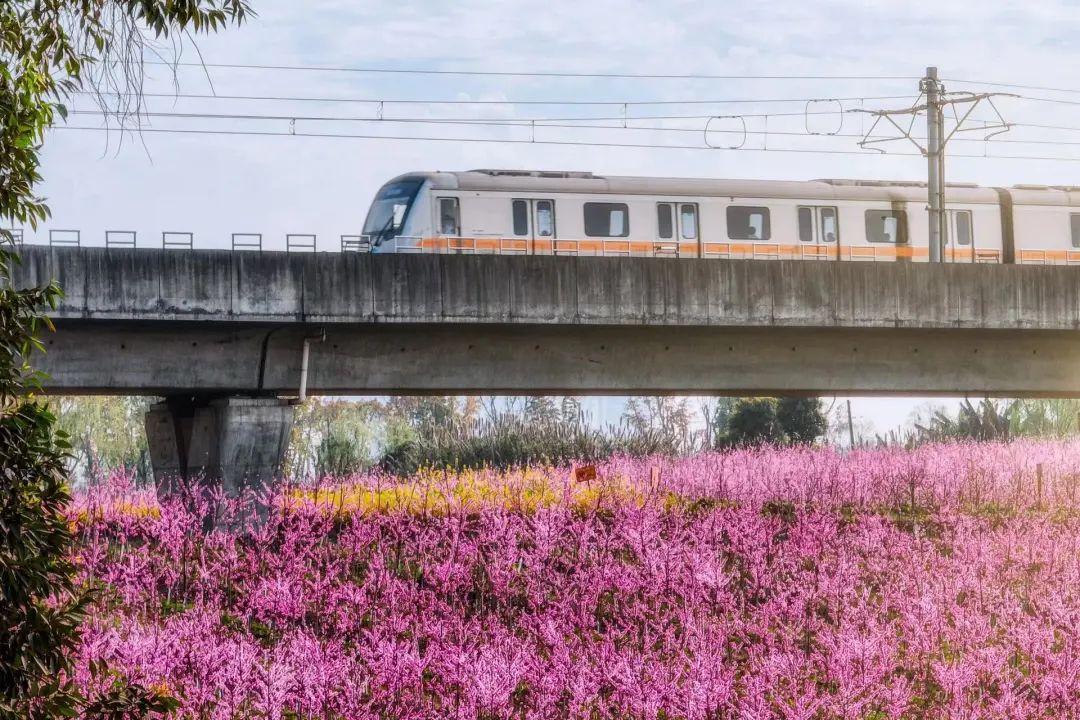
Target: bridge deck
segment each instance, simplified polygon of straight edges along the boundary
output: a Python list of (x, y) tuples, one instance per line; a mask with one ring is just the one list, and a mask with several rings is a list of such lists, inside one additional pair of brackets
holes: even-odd
[(615, 258), (260, 253), (24, 247), (16, 282), (23, 286), (57, 278), (67, 294), (54, 315), (58, 329), (43, 364), (54, 391), (171, 393), (180, 392), (286, 394), (297, 391), (302, 340), (325, 329), (327, 341), (312, 345), (310, 388), (328, 393), (447, 392), (742, 392), (987, 393), (1080, 396), (1080, 267)]

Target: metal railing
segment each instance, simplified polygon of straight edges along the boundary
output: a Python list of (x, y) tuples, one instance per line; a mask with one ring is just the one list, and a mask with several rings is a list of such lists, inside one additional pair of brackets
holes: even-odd
[(370, 235), (354, 235), (344, 234), (340, 236), (340, 252), (370, 252), (372, 247)]
[(56, 247), (81, 247), (81, 234), (79, 230), (71, 230), (49, 229), (49, 245)]
[(286, 252), (292, 253), (295, 252), (316, 252), (317, 246), (317, 236), (313, 234), (286, 234)]
[(194, 250), (194, 234), (189, 232), (166, 231), (162, 233), (162, 245), (163, 249), (181, 249)]
[(232, 245), (232, 250), (237, 251), (262, 251), (262, 233), (234, 233), (231, 235)]
[(116, 231), (110, 230), (105, 232), (105, 246), (108, 248), (124, 248), (133, 249), (137, 247), (137, 235), (135, 231)]
[[(926, 262), (927, 248), (908, 245), (853, 245), (829, 243), (789, 243), (701, 239), (696, 241), (658, 240), (636, 240), (628, 238), (598, 238), (580, 239), (512, 237), (490, 234), (476, 234), (468, 236), (399, 236), (382, 240), (377, 249), (387, 253), (478, 254), (636, 257), (827, 260), (838, 261), (893, 261)], [(1080, 265), (1080, 249), (1017, 249), (1016, 264), (1043, 264)], [(963, 247), (946, 249), (943, 260), (954, 263), (1001, 263), (1001, 249)], [(193, 250), (195, 246), (194, 232), (164, 230), (161, 234), (161, 249)], [(339, 251), (366, 253), (376, 249), (372, 236), (364, 234), (341, 234), (339, 238)], [(263, 233), (231, 233), (231, 249), (235, 251), (262, 251), (266, 249)], [(48, 229), (48, 245), (55, 247), (84, 247), (79, 229)], [(285, 234), (285, 252), (317, 252), (317, 235), (312, 233)], [(135, 230), (107, 230), (104, 234), (105, 248), (139, 248)], [(24, 244), (27, 239), (23, 228), (8, 229), (16, 244)]]
[[(379, 246), (380, 250), (384, 252), (397, 253), (418, 253), (424, 251), (423, 244), (423, 238), (419, 236), (397, 236), (383, 241)], [(370, 236), (367, 236), (370, 242)]]

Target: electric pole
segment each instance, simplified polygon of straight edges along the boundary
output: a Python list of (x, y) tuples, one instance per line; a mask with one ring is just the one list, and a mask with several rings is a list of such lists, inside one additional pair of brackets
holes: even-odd
[(929, 262), (941, 262), (943, 258), (943, 250), (947, 237), (944, 202), (944, 118), (940, 100), (943, 88), (939, 81), (937, 67), (927, 67), (925, 76), (920, 83), (920, 89), (926, 98), (926, 125), (927, 136), (926, 155), (928, 164)]
[[(884, 110), (851, 109), (847, 112), (865, 113), (875, 117), (874, 121), (859, 143), (860, 147), (886, 153), (882, 146), (897, 141), (909, 141), (927, 158), (927, 178), (929, 229), (929, 262), (942, 262), (948, 233), (945, 206), (945, 156), (948, 143), (957, 133), (968, 132), (981, 133), (984, 141), (1011, 129), (1012, 125), (1006, 121), (993, 102), (993, 98), (1002, 96), (1017, 97), (1006, 93), (946, 92), (938, 77), (938, 68), (926, 67), (926, 74), (919, 82), (920, 95), (912, 107)], [(995, 115), (995, 120), (977, 125), (967, 125), (974, 110), (984, 102)], [(917, 116), (926, 112), (926, 139), (925, 148), (915, 136)], [(945, 130), (945, 108), (949, 108), (953, 116), (950, 131)], [(879, 125), (888, 131), (890, 127), (898, 134), (880, 134)], [(910, 123), (899, 122), (905, 118), (910, 118)]]

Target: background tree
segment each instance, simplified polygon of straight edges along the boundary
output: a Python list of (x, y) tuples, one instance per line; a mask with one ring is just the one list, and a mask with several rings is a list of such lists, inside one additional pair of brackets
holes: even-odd
[(386, 427), (386, 411), (382, 404), (374, 400), (350, 401), (313, 398), (296, 409), (286, 464), (286, 473), (297, 479), (307, 478), (313, 473), (317, 475), (347, 475), (364, 470), (373, 464), (372, 454), (382, 440), (381, 435)]
[(785, 440), (785, 436), (777, 416), (777, 402), (775, 398), (741, 398), (734, 403), (727, 421), (727, 429), (723, 444), (731, 446), (771, 444), (782, 444)]
[(420, 433), (446, 431), (462, 423), (474, 420), (480, 407), (475, 399), (462, 400), (451, 396), (398, 396), (390, 399), (387, 405), (387, 411), (391, 416), (397, 415), (416, 431)]
[(1039, 399), (1017, 400), (1009, 403), (1010, 431), (1013, 436), (1036, 437), (1064, 437), (1080, 433), (1080, 401), (1073, 399)]
[[(57, 430), (55, 416), (33, 394), (40, 380), (29, 367), (30, 354), (41, 346), (35, 335), (49, 322), (40, 314), (61, 294), (58, 286), (21, 290), (10, 287), (11, 233), (4, 231), (0, 251), (0, 690), (0, 718), (32, 720), (70, 716), (81, 710), (88, 717), (144, 717), (169, 710), (169, 700), (133, 684), (117, 682), (111, 694), (90, 700), (79, 696), (72, 683), (71, 660), (88, 595), (79, 588), (70, 556), (74, 544), (64, 511), (69, 501), (65, 463), (68, 444)], [(102, 108), (121, 119), (140, 118), (143, 52), (158, 40), (215, 30), (243, 20), (249, 12), (246, 0), (7, 0), (0, 4), (0, 222), (35, 227), (49, 215), (46, 203), (33, 192), (40, 177), (40, 151), (46, 129), (67, 112), (61, 101), (74, 90), (89, 89), (102, 99), (115, 90), (116, 105)]]
[(574, 396), (563, 396), (559, 404), (559, 409), (562, 421), (566, 422), (581, 423), (585, 421), (585, 413), (579, 398)]
[(791, 444), (811, 444), (827, 432), (828, 424), (819, 398), (783, 397), (776, 404), (776, 416), (787, 442)]
[(986, 398), (976, 405), (966, 398), (953, 416), (943, 408), (936, 408), (914, 422), (912, 431), (902, 441), (908, 446), (929, 442), (943, 442), (960, 440), (1007, 441), (1013, 437), (1017, 419), (1018, 401), (997, 401)]
[(720, 397), (713, 408), (711, 414), (708, 418), (709, 438), (714, 447), (722, 447), (725, 443), (732, 410), (737, 402), (737, 398), (729, 397)]
[(668, 396), (645, 396), (643, 397), (631, 397), (626, 404), (621, 420), (623, 427), (631, 434), (640, 437), (651, 437), (662, 440), (665, 445), (675, 445), (687, 450), (695, 446), (691, 423), (691, 410), (688, 399)]
[(531, 396), (526, 398), (523, 413), (524, 418), (527, 422), (540, 424), (550, 424), (558, 421), (560, 415), (560, 411), (555, 399), (548, 396)]
[(150, 403), (145, 397), (103, 397), (68, 397), (50, 398), (50, 403), (59, 420), (59, 427), (69, 437), (71, 446), (69, 465), (75, 479), (98, 480), (106, 473), (116, 470), (132, 473), (138, 483), (149, 482), (152, 476), (144, 427), (144, 417)]

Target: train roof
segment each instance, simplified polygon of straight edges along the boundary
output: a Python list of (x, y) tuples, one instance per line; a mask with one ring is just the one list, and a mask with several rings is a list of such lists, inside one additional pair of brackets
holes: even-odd
[[(601, 176), (589, 172), (480, 169), (454, 172), (415, 172), (394, 179), (421, 178), (429, 180), (435, 190), (496, 191), (532, 193), (568, 193), (736, 197), (759, 198), (790, 198), (926, 202), (926, 184), (921, 182), (848, 179), (828, 179), (797, 181), (626, 176)], [(1017, 186), (1008, 190), (1016, 204), (1080, 206), (1080, 186)], [(949, 201), (956, 202), (997, 204), (999, 200), (998, 189), (965, 183), (947, 183), (946, 194)]]

